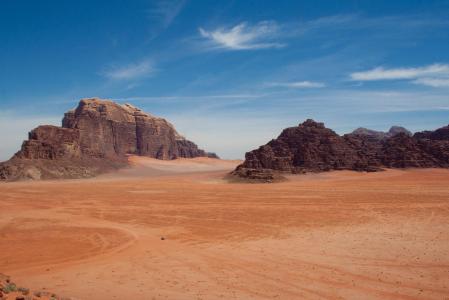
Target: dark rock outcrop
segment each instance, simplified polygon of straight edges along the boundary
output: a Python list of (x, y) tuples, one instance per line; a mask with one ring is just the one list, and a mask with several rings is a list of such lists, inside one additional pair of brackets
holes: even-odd
[(384, 168), (406, 168), (449, 167), (449, 126), (430, 132), (417, 133), (413, 135), (403, 127), (392, 127), (387, 133), (360, 128), (349, 134), (341, 136), (330, 129), (326, 128), (323, 123), (319, 123), (309, 119), (298, 126), (284, 129), (277, 139), (273, 140), (253, 151), (246, 153), (244, 162), (236, 168), (232, 175), (243, 178), (256, 179), (253, 175), (261, 173), (267, 178), (271, 177), (270, 173), (292, 173), (319, 172), (333, 170), (378, 171)]
[(415, 133), (414, 136), (415, 138), (419, 139), (436, 140), (449, 141), (449, 125), (438, 129), (434, 131), (426, 131)]
[(311, 170), (318, 171), (324, 171), (332, 169), (344, 169), (352, 167), (357, 161), (357, 152), (347, 144), (344, 139), (333, 131), (324, 127), (324, 123), (317, 123), (312, 120), (308, 120), (297, 127), (286, 128), (277, 139), (273, 140), (256, 150), (247, 153), (243, 165), (247, 169), (270, 169), (295, 173), (300, 173)]
[(271, 183), (285, 181), (286, 179), (282, 174), (271, 169), (267, 169), (259, 168), (261, 169), (249, 168), (241, 168), (237, 170), (239, 171), (234, 171), (225, 178), (230, 182), (237, 183), (241, 182), (260, 183)]
[(11, 180), (26, 178), (36, 179), (47, 178), (73, 178), (88, 177), (126, 165), (126, 154), (132, 154), (146, 156), (161, 159), (166, 159), (202, 157), (218, 157), (214, 154), (199, 149), (197, 145), (178, 134), (173, 125), (164, 119), (150, 115), (129, 104), (120, 105), (111, 101), (95, 98), (81, 99), (77, 108), (66, 113), (62, 122), (62, 127), (45, 125), (37, 127), (29, 133), (29, 139), (23, 143), (21, 150), (8, 161), (0, 164), (0, 179)]

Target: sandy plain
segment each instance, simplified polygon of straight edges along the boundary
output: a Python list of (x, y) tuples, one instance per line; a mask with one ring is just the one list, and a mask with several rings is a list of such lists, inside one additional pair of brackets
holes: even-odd
[(376, 173), (360, 173), (343, 171), (289, 177), (290, 181), (274, 184), (256, 184), (228, 183), (221, 178), (239, 162), (208, 159), (181, 160), (166, 162), (143, 158), (129, 157), (134, 167), (94, 179), (36, 182), (0, 183), (0, 272), (10, 275), (20, 284), (35, 290), (48, 290), (75, 299), (449, 299), (449, 170), (436, 169), (418, 170), (392, 170)]

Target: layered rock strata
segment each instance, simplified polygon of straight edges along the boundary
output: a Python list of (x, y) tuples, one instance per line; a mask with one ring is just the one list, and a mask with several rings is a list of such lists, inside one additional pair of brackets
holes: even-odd
[(29, 139), (24, 142), (20, 150), (8, 161), (0, 164), (0, 179), (11, 180), (26, 178), (36, 179), (59, 178), (73, 178), (88, 177), (111, 170), (122, 167), (126, 165), (126, 155), (131, 154), (151, 157), (164, 160), (179, 158), (208, 157), (218, 157), (214, 154), (199, 149), (197, 145), (178, 134), (173, 125), (164, 119), (150, 115), (129, 104), (121, 105), (111, 101), (95, 98), (81, 99), (77, 108), (65, 113), (61, 127), (46, 125), (40, 126), (29, 132)]

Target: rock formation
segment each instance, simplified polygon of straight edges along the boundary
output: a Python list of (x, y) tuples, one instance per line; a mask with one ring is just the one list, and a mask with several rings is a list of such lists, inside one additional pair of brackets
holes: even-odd
[(419, 139), (438, 140), (449, 140), (449, 125), (438, 129), (434, 131), (426, 131), (415, 133), (414, 137), (415, 137)]
[(293, 173), (318, 172), (334, 170), (379, 171), (383, 168), (401, 168), (416, 167), (420, 168), (433, 167), (449, 167), (449, 126), (432, 131), (421, 132), (414, 135), (404, 128), (394, 126), (386, 133), (360, 128), (349, 134), (341, 136), (330, 129), (326, 128), (323, 123), (319, 123), (309, 119), (298, 126), (284, 129), (277, 139), (271, 141), (255, 150), (246, 153), (244, 162), (236, 168), (232, 175), (251, 180), (273, 182), (273, 173)]
[(359, 135), (370, 136), (377, 139), (381, 139), (388, 138), (400, 133), (404, 133), (407, 135), (411, 136), (413, 134), (412, 133), (403, 127), (397, 126), (392, 126), (389, 130), (388, 132), (377, 131), (365, 128), (362, 127), (358, 128), (351, 133), (354, 135)]
[(37, 127), (29, 133), (29, 139), (23, 143), (21, 150), (8, 161), (0, 164), (0, 179), (9, 180), (28, 178), (34, 179), (47, 178), (72, 178), (89, 177), (113, 169), (119, 168), (126, 165), (126, 154), (132, 154), (162, 159), (189, 158), (205, 156), (217, 158), (215, 154), (199, 149), (197, 145), (178, 134), (173, 125), (164, 119), (150, 115), (129, 104), (120, 105), (111, 101), (95, 98), (81, 99), (77, 108), (66, 113), (62, 122), (62, 127), (45, 125)]

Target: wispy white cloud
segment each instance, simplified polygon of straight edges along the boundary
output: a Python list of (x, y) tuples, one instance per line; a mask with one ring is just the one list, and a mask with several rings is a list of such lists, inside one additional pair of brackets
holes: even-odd
[(199, 32), (201, 37), (206, 39), (210, 42), (209, 48), (219, 48), (233, 50), (241, 50), (271, 48), (279, 48), (287, 45), (283, 41), (300, 37), (313, 36), (314, 39), (319, 38), (329, 39), (330, 34), (333, 40), (338, 39), (343, 34), (335, 35), (336, 31), (346, 34), (353, 34), (354, 31), (360, 31), (375, 30), (378, 37), (396, 36), (411, 32), (415, 35), (419, 33), (423, 33), (428, 34), (428, 30), (437, 27), (441, 28), (449, 26), (449, 21), (439, 18), (431, 18), (424, 16), (415, 15), (397, 16), (390, 16), (370, 18), (359, 14), (345, 14), (343, 15), (330, 15), (315, 19), (304, 21), (279, 23), (272, 21), (263, 21), (252, 25), (246, 22), (241, 23), (232, 27), (221, 27), (209, 30), (200, 27)]
[(309, 88), (322, 88), (326, 86), (323, 82), (305, 81), (298, 81), (296, 82), (278, 82), (270, 83), (267, 85), (274, 87), (279, 87), (296, 88), (300, 89)]
[(163, 28), (167, 28), (174, 20), (182, 10), (185, 4), (186, 0), (161, 0), (155, 2), (153, 7), (148, 10), (149, 17), (153, 19), (159, 19), (161, 23)]
[(404, 79), (413, 79), (426, 76), (439, 75), (449, 75), (449, 65), (445, 64), (432, 64), (432, 65), (420, 67), (412, 68), (400, 68), (386, 69), (382, 67), (378, 67), (371, 70), (359, 72), (355, 72), (350, 75), (352, 80), (363, 81), (389, 80)]
[(449, 87), (449, 78), (420, 78), (415, 80), (414, 79), (413, 83), (423, 85), (434, 87)]
[(276, 22), (270, 21), (263, 21), (251, 26), (248, 23), (244, 22), (230, 28), (220, 28), (209, 31), (200, 27), (199, 32), (201, 36), (209, 41), (211, 48), (219, 48), (231, 50), (246, 50), (270, 48), (278, 48), (283, 47), (286, 45), (274, 41), (279, 33), (279, 27)]
[(449, 64), (433, 64), (428, 66), (405, 68), (394, 68), (388, 69), (381, 67), (377, 67), (373, 69), (365, 71), (351, 73), (350, 76), (351, 80), (358, 81), (370, 81), (393, 80), (412, 80), (411, 82), (415, 84), (424, 85), (434, 87), (445, 87), (449, 86)]
[(157, 70), (153, 66), (152, 62), (149, 60), (144, 60), (140, 62), (119, 67), (114, 67), (102, 72), (101, 74), (106, 77), (110, 79), (117, 80), (129, 80), (148, 76), (153, 74)]
[[(245, 152), (264, 144), (281, 132), (283, 128), (296, 125), (306, 119), (311, 118), (321, 121), (341, 134), (349, 132), (360, 126), (366, 127), (378, 130), (387, 130), (390, 126), (399, 124), (413, 131), (438, 128), (448, 121), (443, 111), (447, 111), (447, 97), (443, 91), (415, 91), (411, 92), (391, 91), (377, 91), (373, 90), (363, 91), (326, 89), (316, 93), (307, 93), (299, 96), (295, 93), (283, 96), (279, 95), (268, 96), (261, 101), (253, 98), (255, 105), (250, 107), (245, 103), (230, 107), (221, 107), (209, 106), (210, 102), (206, 98), (194, 106), (187, 107), (182, 111), (173, 111), (162, 114), (176, 126), (177, 130), (209, 151), (215, 151), (223, 158), (243, 158)], [(420, 114), (412, 114), (408, 112), (428, 112), (435, 111), (441, 112), (434, 119), (422, 118)], [(240, 132), (236, 137), (235, 132)]]
[(405, 29), (410, 31), (411, 27), (414, 31), (438, 27), (448, 26), (449, 22), (436, 18), (433, 19), (416, 16), (396, 16), (373, 18), (369, 18), (356, 14), (348, 14), (344, 15), (332, 15), (306, 21), (279, 23), (272, 21), (263, 21), (252, 25), (246, 22), (230, 27), (221, 27), (209, 30), (202, 27), (199, 28), (200, 36), (208, 41), (207, 49), (250, 50), (253, 49), (276, 48), (286, 47), (285, 43), (280, 41), (299, 37), (312, 36), (315, 38), (324, 38), (329, 39), (328, 35), (332, 35), (333, 40), (338, 39), (335, 35), (336, 31), (349, 33), (350, 32), (364, 30), (376, 30), (381, 32), (385, 35), (390, 36), (398, 33), (390, 29)]

